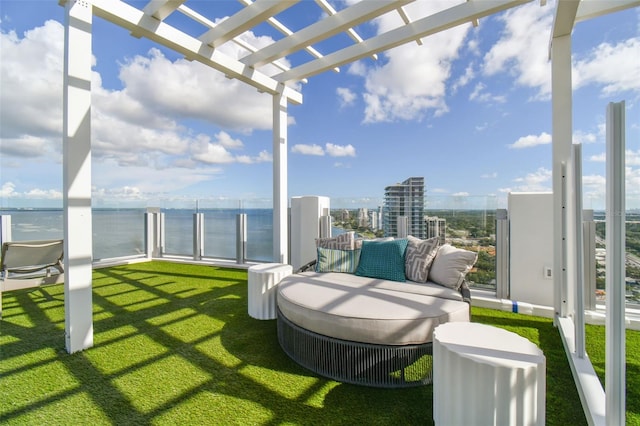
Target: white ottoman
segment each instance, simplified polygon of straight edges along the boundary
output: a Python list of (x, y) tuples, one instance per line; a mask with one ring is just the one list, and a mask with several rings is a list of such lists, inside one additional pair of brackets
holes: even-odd
[(477, 323), (450, 322), (439, 326), (434, 330), (433, 349), (433, 412), (435, 425), (545, 425), (546, 369), (546, 360), (541, 350), (527, 339), (503, 329)]
[(291, 265), (276, 263), (269, 263), (251, 266), (248, 270), (248, 312), (251, 317), (258, 319), (276, 319), (276, 300), (277, 296), (276, 287), (280, 280), (287, 276), (292, 274), (293, 270)]

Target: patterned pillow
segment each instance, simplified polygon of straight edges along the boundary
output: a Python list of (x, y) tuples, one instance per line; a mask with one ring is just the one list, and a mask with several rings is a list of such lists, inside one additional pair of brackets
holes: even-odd
[(377, 241), (367, 240), (363, 241), (359, 263), (356, 271), (356, 275), (402, 282), (406, 281), (405, 272), (405, 253), (408, 242), (408, 239), (397, 239), (390, 241)]
[(331, 238), (319, 238), (315, 239), (317, 248), (322, 248), (342, 250), (354, 250), (354, 239), (355, 231), (350, 231)]
[(340, 250), (328, 249), (319, 247), (317, 250), (317, 255), (316, 272), (333, 272), (354, 273), (357, 268), (360, 255), (360, 250)]
[(408, 236), (408, 243), (405, 255), (405, 270), (406, 278), (415, 282), (423, 283), (427, 282), (429, 270), (437, 253), (439, 244), (439, 237), (434, 237), (426, 240), (422, 240), (412, 236)]
[(429, 280), (441, 285), (457, 290), (459, 289), (467, 274), (472, 268), (478, 257), (477, 253), (461, 249), (456, 248), (446, 243), (440, 247), (429, 271)]

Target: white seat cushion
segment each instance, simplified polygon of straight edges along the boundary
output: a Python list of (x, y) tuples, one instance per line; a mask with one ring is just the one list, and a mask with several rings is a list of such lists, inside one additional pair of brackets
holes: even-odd
[[(401, 283), (343, 273), (328, 273), (306, 272), (285, 277), (278, 285), (278, 306), (285, 317), (302, 328), (324, 335), (345, 340), (368, 343), (391, 345), (419, 344), (431, 342), (433, 330), (440, 324), (452, 321), (470, 321), (469, 305), (461, 300), (461, 296), (456, 291), (433, 284)], [(437, 296), (447, 294), (450, 298)]]

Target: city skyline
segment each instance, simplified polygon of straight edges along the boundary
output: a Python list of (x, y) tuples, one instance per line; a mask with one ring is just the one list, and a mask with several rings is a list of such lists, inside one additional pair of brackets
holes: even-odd
[[(551, 128), (549, 39), (555, 1), (543, 7), (536, 1), (482, 20), (477, 27), (465, 25), (405, 46), (380, 54), (377, 61), (366, 59), (343, 67), (339, 73), (327, 72), (300, 86), (304, 104), (290, 107), (289, 140), (289, 196), (320, 195), (332, 198), (332, 207), (376, 207), (382, 199), (384, 188), (409, 176), (425, 176), (426, 202), (468, 208), (505, 208), (508, 192), (551, 191)], [(133, 38), (126, 31), (94, 17), (93, 140), (93, 190), (96, 206), (144, 206), (157, 204), (159, 199), (193, 204), (196, 199), (208, 204), (271, 198), (271, 98), (146, 40)], [(55, 2), (1, 0), (0, 7), (1, 48), (0, 133), (0, 207), (61, 205), (61, 107), (63, 27), (64, 9)], [(583, 143), (584, 208), (604, 209), (604, 119), (607, 102), (625, 100), (627, 124), (627, 209), (640, 209), (640, 124), (638, 106), (640, 91), (640, 7), (577, 24), (573, 39), (574, 141)], [(366, 38), (393, 24), (387, 17), (358, 29)], [(444, 3), (435, 1), (407, 5), (408, 14), (417, 16)], [(271, 38), (250, 32), (242, 36), (260, 44), (269, 44)], [(332, 4), (339, 10), (346, 3), (338, 0)]]

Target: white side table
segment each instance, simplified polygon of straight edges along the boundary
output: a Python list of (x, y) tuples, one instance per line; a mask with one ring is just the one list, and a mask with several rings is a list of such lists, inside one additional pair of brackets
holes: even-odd
[(527, 339), (503, 329), (477, 323), (451, 322), (439, 326), (434, 330), (433, 341), (433, 412), (435, 425), (545, 425), (546, 360), (541, 350)]
[(276, 312), (276, 285), (285, 277), (292, 274), (293, 270), (291, 265), (275, 263), (269, 263), (251, 266), (248, 270), (248, 312), (251, 317), (258, 319), (275, 319), (277, 315)]

